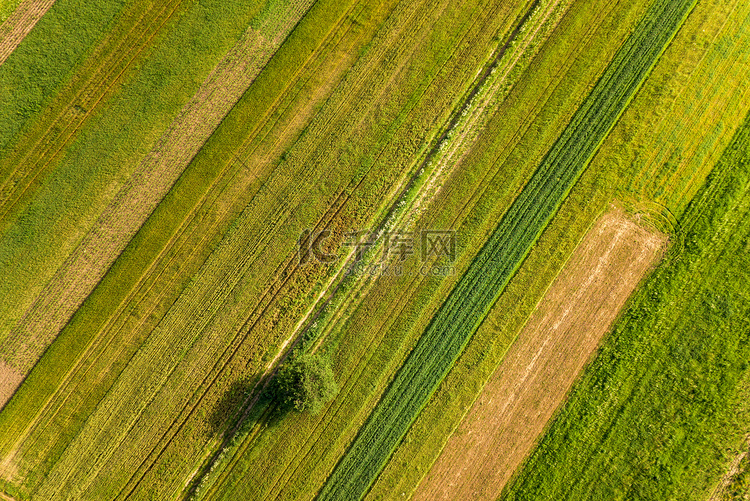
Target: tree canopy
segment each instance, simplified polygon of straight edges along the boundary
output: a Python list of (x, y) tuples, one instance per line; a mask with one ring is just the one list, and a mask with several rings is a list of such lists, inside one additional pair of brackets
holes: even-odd
[(325, 404), (335, 396), (338, 391), (329, 358), (316, 354), (308, 354), (291, 358), (284, 363), (276, 375), (271, 385), (271, 394), (284, 411), (293, 409), (299, 412), (309, 412), (313, 414), (318, 414)]

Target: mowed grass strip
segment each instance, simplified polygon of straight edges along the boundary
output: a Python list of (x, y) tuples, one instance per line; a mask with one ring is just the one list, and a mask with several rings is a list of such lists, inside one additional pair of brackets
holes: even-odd
[(750, 118), (745, 121), (716, 168), (680, 220), (680, 233), (673, 252), (640, 290), (538, 446), (501, 499), (670, 499), (705, 500), (720, 480), (738, 447), (744, 445), (747, 435), (747, 387), (749, 347), (750, 299), (746, 285), (750, 277)]
[[(453, 281), (450, 277), (444, 280), (404, 276), (379, 278), (361, 305), (354, 301), (355, 310), (333, 318), (341, 318), (324, 348), (332, 351), (342, 391), (324, 415), (312, 418), (307, 416), (288, 416), (266, 428), (262, 420), (260, 436), (245, 439), (240, 457), (232, 464), (231, 486), (216, 489), (227, 499), (300, 496), (318, 489), (366, 417), (389, 378), (397, 369), (404, 356), (403, 352), (424, 329), (426, 321), (448, 292)], [(544, 59), (533, 63), (534, 69), (519, 83), (507, 105), (496, 112), (492, 126), (476, 149), (483, 162), (462, 165), (456, 172), (461, 181), (451, 179), (438, 193), (439, 197), (429, 210), (441, 216), (426, 221), (424, 228), (451, 228), (451, 221), (464, 224), (458, 235), (472, 235), (471, 244), (462, 240), (458, 248), (468, 247), (466, 262), (484, 241), (545, 152), (554, 141), (552, 134), (562, 128), (619, 47), (612, 47), (612, 37), (622, 42), (645, 10), (643, 5), (614, 7), (603, 3), (597, 10), (580, 8), (566, 22), (551, 48), (542, 52)], [(244, 482), (251, 472), (273, 488), (270, 492), (259, 483)], [(581, 53), (571, 58), (570, 47), (578, 47)], [(456, 267), (458, 275), (465, 268), (462, 260)], [(259, 416), (254, 412), (251, 421)]]
[(382, 469), (398, 443), (458, 356), (472, 334), (553, 215), (656, 61), (693, 7), (695, 2), (666, 2), (654, 4), (618, 53), (612, 63), (503, 219), (497, 229), (443, 304), (346, 454), (339, 463), (320, 494), (318, 499), (361, 499)]

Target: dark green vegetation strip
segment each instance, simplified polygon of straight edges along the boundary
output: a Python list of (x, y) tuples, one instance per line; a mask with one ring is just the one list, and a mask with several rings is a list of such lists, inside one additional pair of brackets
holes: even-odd
[(412, 423), (446, 374), (465, 345), (552, 217), (644, 79), (696, 2), (672, 1), (654, 3), (615, 57), (613, 61), (504, 217), (495, 231), (437, 313), (350, 448), (338, 464), (318, 497), (322, 499), (361, 499), (365, 494)]
[(83, 0), (57, 0), (0, 68), (0, 150), (18, 133), (27, 121), (41, 111), (44, 105), (61, 87), (74, 69), (97, 41), (104, 37), (119, 12), (128, 1), (124, 0), (102, 0), (95, 2)]
[(706, 500), (734, 457), (726, 451), (743, 443), (748, 430), (746, 390), (750, 352), (750, 213), (750, 116), (681, 220), (682, 231), (674, 252), (635, 296), (629, 308), (528, 462), (502, 496), (504, 500), (655, 499)]

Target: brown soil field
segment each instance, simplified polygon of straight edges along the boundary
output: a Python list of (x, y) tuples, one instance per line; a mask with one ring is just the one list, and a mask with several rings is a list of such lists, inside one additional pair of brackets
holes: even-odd
[(16, 9), (0, 26), (0, 65), (2, 65), (30, 31), (55, 2), (55, 0), (25, 0), (20, 3)]
[(495, 373), (490, 379), (416, 491), (414, 500), (497, 499), (506, 483), (531, 451), (550, 420), (631, 294), (660, 255), (665, 243), (665, 236), (650, 231), (627, 219), (621, 211), (614, 209), (601, 217), (588, 232), (531, 316)]
[(192, 99), (183, 109), (152, 150), (143, 160), (138, 170), (103, 213), (13, 329), (10, 338), (18, 340), (14, 358), (11, 363), (22, 372), (27, 372), (96, 285), (177, 179), (208, 138), (250, 85), (308, 6), (304, 3), (304, 8), (300, 5), (272, 27), (278, 35), (272, 40), (265, 37), (251, 27), (212, 72)]
[(21, 382), (23, 379), (23, 375), (6, 364), (0, 359), (0, 410), (14, 393), (16, 388)]

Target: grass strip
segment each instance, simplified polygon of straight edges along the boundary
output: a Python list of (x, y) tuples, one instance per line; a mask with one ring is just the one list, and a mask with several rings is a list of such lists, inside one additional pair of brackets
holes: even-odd
[(21, 0), (3, 0), (0, 4), (0, 24), (4, 22), (13, 12), (17, 8), (21, 2)]
[[(0, 67), (0, 150), (4, 149), (15, 135), (19, 133), (30, 119), (37, 115), (71, 75), (74, 70), (85, 58), (97, 42), (105, 37), (121, 11), (129, 2), (125, 0), (104, 0), (96, 2), (89, 2), (82, 0), (58, 0), (42, 18), (13, 53)], [(4, 8), (0, 16), (7, 14)]]

